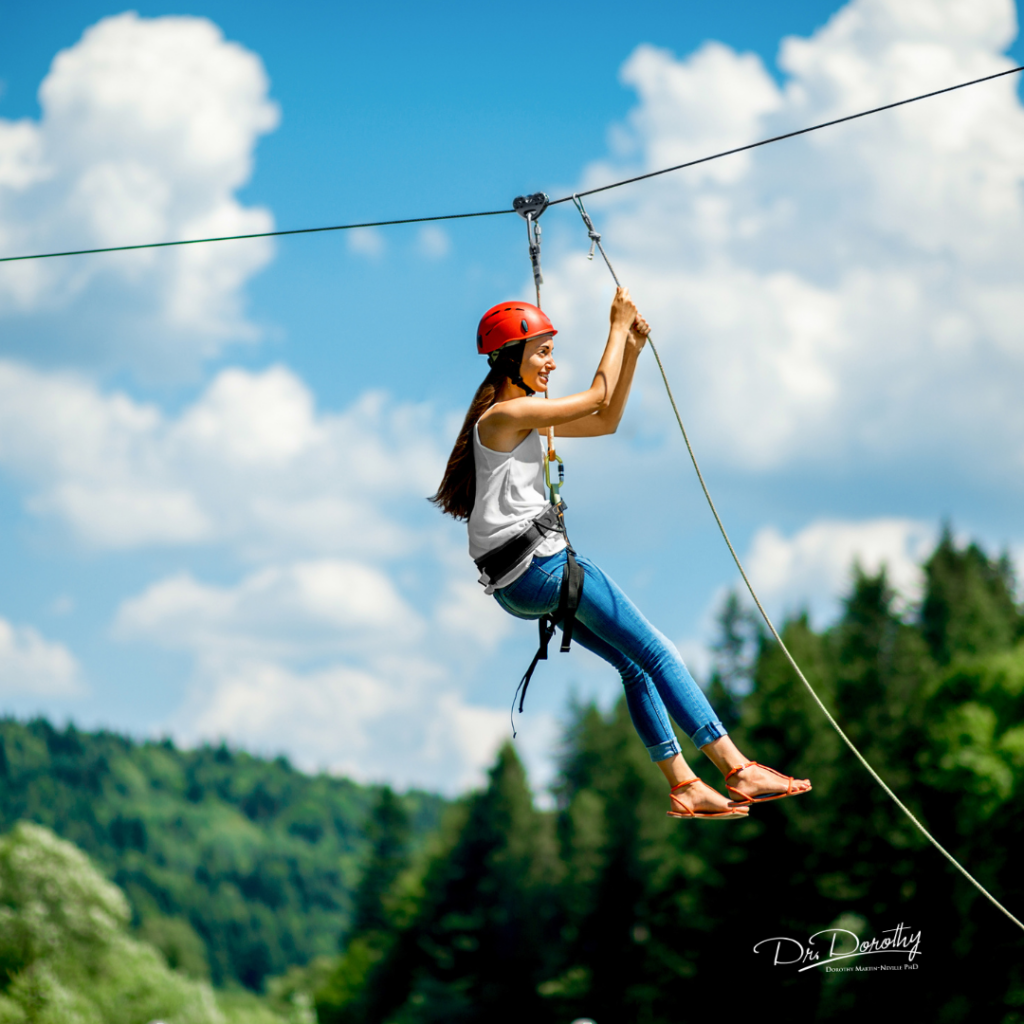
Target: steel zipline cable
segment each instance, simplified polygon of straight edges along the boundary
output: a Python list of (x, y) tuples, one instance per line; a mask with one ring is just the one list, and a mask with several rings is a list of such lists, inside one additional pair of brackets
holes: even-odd
[[(988, 892), (934, 837), (882, 779), (849, 738), (818, 696), (795, 660), (761, 603), (733, 546), (713, 501), (701, 471), (677, 406), (662, 362), (653, 341), (648, 338), (679, 427), (705, 497), (737, 568), (768, 628), (793, 669), (831, 725), (865, 769), (935, 849), (954, 867), (989, 901), (1023, 931), (1024, 924)], [(592, 243), (599, 249), (617, 285), (619, 280), (581, 200), (584, 197), (768, 145), (774, 143), (1024, 71), (1024, 66), (1017, 66), (997, 73), (897, 101), (675, 165), (553, 200), (544, 205), (554, 205), (572, 201), (580, 213), (588, 229)], [(200, 244), (214, 242), (285, 236), (503, 215), (518, 212), (514, 209), (487, 211), (430, 216), (204, 238), (7, 257), (0, 257), (0, 262), (6, 262)]]
[[(514, 213), (513, 209), (496, 210), (406, 218), (201, 238), (0, 257), (0, 263), (125, 251), (162, 248), (218, 242), (289, 236), (358, 229), (496, 216)], [(892, 109), (1024, 71), (1024, 64), (985, 76), (778, 135), (658, 170), (635, 176), (577, 193), (578, 196), (588, 196), (716, 160)], [(574, 196), (565, 196), (551, 201), (548, 205), (557, 205), (572, 200)]]

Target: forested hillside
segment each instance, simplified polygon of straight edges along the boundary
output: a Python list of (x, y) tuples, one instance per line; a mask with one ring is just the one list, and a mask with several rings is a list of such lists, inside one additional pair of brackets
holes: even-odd
[[(335, 953), (352, 919), (354, 893), (368, 847), (365, 822), (382, 795), (379, 787), (363, 787), (347, 780), (298, 772), (283, 759), (268, 761), (222, 747), (180, 751), (170, 743), (137, 743), (118, 735), (55, 729), (43, 719), (24, 724), (9, 719), (0, 721), (0, 831), (6, 831), (21, 819), (43, 824), (81, 848), (129, 897), (135, 934), (161, 949), (171, 966), (219, 985), (235, 982), (259, 990), (265, 978), (318, 955)], [(412, 793), (398, 799), (409, 816), (412, 842), (420, 841), (436, 825), (442, 801), (431, 795)]]
[(179, 1024), (314, 1024), (308, 996), (283, 1003), (260, 999), (248, 993), (223, 994), (219, 1000), (208, 984), (170, 969), (153, 947), (132, 937), (128, 929), (131, 913), (123, 893), (101, 876), (81, 851), (40, 826), (22, 822), (0, 838), (0, 1023), (5, 1024), (142, 1024), (155, 1020)]
[[(916, 1021), (1024, 1021), (1024, 935), (959, 876), (919, 835), (832, 733), (780, 654), (733, 599), (724, 608), (714, 691), (735, 724), (734, 736), (760, 760), (814, 781), (812, 794), (755, 808), (747, 821), (697, 822), (668, 819), (666, 786), (637, 739), (622, 703), (610, 715), (579, 707), (564, 747), (556, 813), (536, 810), (514, 751), (506, 747), (491, 772), (489, 787), (451, 809), (434, 856), (421, 868), (408, 869), (375, 898), (378, 912), (352, 931), (346, 955), (291, 976), (292, 986), (313, 991), (321, 1024), (502, 1021), (564, 1022), (583, 1016), (609, 1022), (669, 1024), (778, 1005), (790, 1021), (890, 1021), (898, 1004)], [(1019, 917), (1024, 911), (1024, 818), (1019, 811), (1024, 771), (1024, 627), (1008, 559), (991, 560), (976, 546), (959, 551), (947, 534), (926, 565), (927, 592), (920, 607), (901, 617), (883, 575), (857, 573), (840, 621), (821, 633), (800, 617), (785, 625), (785, 640), (873, 765), (954, 854)], [(912, 970), (856, 974), (772, 964), (772, 954), (753, 952), (759, 941), (784, 935), (802, 941), (832, 925), (866, 940), (902, 925), (922, 936)], [(699, 770), (712, 785), (722, 782), (704, 763)]]
[[(137, 936), (153, 938), (171, 964), (199, 974), (207, 962), (215, 982), (267, 983), (275, 1007), (315, 1006), (319, 1024), (454, 1024), (489, 1020), (559, 1024), (581, 1017), (633, 1024), (675, 1024), (729, 1011), (746, 1015), (779, 1005), (793, 1021), (890, 1021), (897, 1005), (914, 1021), (1024, 1023), (1024, 935), (927, 844), (833, 734), (781, 655), (735, 598), (723, 607), (712, 694), (742, 750), (785, 771), (813, 779), (812, 794), (753, 808), (749, 820), (702, 822), (669, 819), (667, 787), (637, 738), (622, 702), (606, 714), (591, 706), (576, 706), (564, 741), (554, 810), (538, 810), (512, 745), (501, 750), (484, 790), (445, 806), (436, 798), (376, 791), (221, 749), (188, 751), (30, 724), (2, 724), (4, 824), (23, 817), (45, 822), (89, 851), (130, 896)], [(947, 534), (925, 566), (926, 589), (920, 606), (899, 612), (884, 576), (856, 572), (840, 619), (821, 632), (800, 616), (785, 624), (785, 638), (820, 693), (875, 767), (948, 849), (1019, 917), (1024, 911), (1024, 815), (1024, 624), (1008, 559), (992, 559), (976, 546), (959, 550)], [(864, 960), (913, 968), (858, 975), (777, 963), (756, 944), (780, 935), (805, 944), (815, 932), (834, 927), (855, 938), (878, 938), (900, 926), (921, 936), (918, 957)], [(701, 775), (720, 788), (722, 779), (695, 757)]]

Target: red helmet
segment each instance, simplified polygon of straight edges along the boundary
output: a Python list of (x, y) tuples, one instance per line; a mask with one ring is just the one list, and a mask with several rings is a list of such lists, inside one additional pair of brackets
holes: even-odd
[(506, 302), (494, 306), (483, 315), (478, 328), (477, 345), (478, 353), (490, 355), (507, 344), (523, 341), (549, 334), (553, 335), (557, 333), (550, 320), (542, 310), (535, 306), (524, 302)]

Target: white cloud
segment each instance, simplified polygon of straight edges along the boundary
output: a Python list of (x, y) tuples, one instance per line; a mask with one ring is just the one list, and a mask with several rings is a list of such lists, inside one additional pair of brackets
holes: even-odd
[(863, 521), (817, 520), (787, 539), (771, 525), (760, 529), (755, 536), (745, 565), (760, 598), (778, 611), (790, 613), (804, 606), (815, 613), (819, 621), (837, 610), (837, 600), (848, 593), (855, 561), (866, 573), (873, 574), (885, 567), (888, 581), (905, 603), (919, 599), (923, 582), (920, 566), (932, 549), (937, 538), (934, 525), (907, 519), (883, 518)]
[[(643, 138), (645, 161), (653, 168), (675, 165), (705, 156), (709, 152), (733, 147), (735, 138), (748, 136), (760, 126), (765, 115), (775, 113), (782, 105), (782, 99), (759, 58), (752, 54), (739, 55), (719, 42), (706, 42), (687, 62), (676, 62), (670, 53), (646, 44), (638, 47), (622, 68), (620, 80), (636, 89), (645, 101), (628, 119), (631, 131), (618, 133), (616, 142), (627, 155)], [(750, 168), (750, 156), (740, 156), (737, 160), (707, 164), (696, 171), (693, 179), (727, 183), (739, 180)]]
[(114, 639), (184, 653), (192, 660), (188, 700), (165, 725), (183, 740), (220, 737), (261, 750), (284, 750), (306, 767), (326, 766), (363, 777), (455, 789), (475, 781), (508, 731), (507, 714), (466, 697), (480, 665), (513, 630), (513, 622), (479, 587), (454, 524), (444, 524), (425, 500), (440, 479), (445, 455), (431, 411), (370, 394), (339, 414), (319, 411), (306, 385), (281, 366), (259, 372), (225, 369), (189, 405), (174, 415), (69, 374), (47, 373), (0, 360), (0, 465), (25, 482), (30, 508), (66, 527), (85, 544), (102, 549), (129, 549), (155, 545), (206, 546), (252, 566), (228, 583), (205, 580), (186, 570), (158, 579), (121, 603), (114, 622)]
[(396, 783), (456, 789), (474, 783), (509, 730), (507, 713), (467, 701), (462, 691), (480, 657), (510, 630), (508, 618), (477, 589), (477, 632), (464, 628), (469, 596), (435, 569), (430, 575), (438, 591), (427, 612), (415, 611), (382, 570), (362, 562), (327, 560), (293, 562), (254, 571), (232, 586), (213, 586), (182, 574), (157, 582), (121, 605), (114, 630), (122, 640), (147, 642), (193, 654), (195, 667), (190, 697), (170, 725), (185, 740), (225, 738), (264, 751), (286, 750), (299, 764), (309, 768), (326, 767), (362, 778), (387, 778)]
[[(851, 473), (927, 458), (999, 481), (1024, 466), (1024, 408), (1018, 394), (1024, 362), (1021, 229), (1024, 225), (1024, 114), (1010, 77), (589, 199), (616, 268), (652, 324), (675, 388), (705, 452), (740, 468), (764, 471), (789, 466), (843, 466)], [(1016, 31), (1012, 0), (853, 0), (810, 38), (785, 40), (779, 60), (788, 80), (779, 88), (753, 56), (710, 43), (683, 60), (647, 45), (638, 48), (623, 68), (624, 79), (638, 91), (639, 104), (617, 136), (617, 156), (588, 169), (584, 188), (1013, 66), (1001, 53)], [(608, 275), (577, 253), (549, 263), (547, 301), (570, 353), (575, 335), (600, 336)]]
[(392, 404), (381, 394), (368, 394), (340, 415), (318, 412), (308, 387), (286, 368), (275, 367), (256, 373), (230, 368), (219, 373), (193, 403), (174, 418), (118, 392), (107, 392), (73, 375), (40, 372), (16, 363), (0, 361), (0, 465), (29, 483), (31, 509), (68, 525), (85, 543), (102, 548), (129, 549), (141, 546), (226, 543), (249, 557), (271, 557), (276, 552), (402, 554), (421, 544), (387, 507), (433, 493), (445, 460), (428, 408)]
[(451, 240), (449, 234), (444, 230), (436, 225), (424, 225), (417, 234), (417, 249), (423, 256), (433, 260), (441, 259), (447, 256), (451, 250)]
[[(219, 29), (206, 19), (187, 17), (143, 19), (130, 12), (99, 21), (73, 47), (58, 54), (40, 89), (41, 120), (0, 121), (0, 250), (7, 255), (273, 230), (269, 211), (241, 206), (233, 193), (250, 179), (255, 140), (278, 124), (278, 108), (267, 99), (268, 81), (259, 57), (224, 39)], [(152, 373), (187, 370), (231, 340), (254, 336), (244, 317), (242, 291), (246, 281), (269, 261), (273, 249), (268, 239), (245, 242), (7, 264), (0, 267), (0, 317), (7, 319), (5, 347), (79, 364), (126, 365)]]
[(438, 676), (435, 666), (425, 667), (417, 658), (387, 666), (391, 671), (376, 672), (339, 665), (302, 673), (274, 663), (258, 662), (228, 666), (219, 676), (199, 675), (190, 704), (177, 719), (175, 731), (184, 741), (223, 738), (269, 754), (284, 751), (300, 766), (309, 770), (326, 769), (362, 780), (386, 780), (397, 786), (432, 787), (452, 794), (481, 781), (483, 772), (509, 731), (507, 713), (468, 704)]
[(384, 236), (377, 228), (365, 228), (347, 231), (347, 243), (351, 252), (376, 260), (383, 256), (387, 246)]
[(47, 640), (30, 626), (14, 626), (0, 617), (0, 696), (29, 695), (43, 697), (58, 697), (77, 696), (84, 692), (79, 665), (69, 650), (58, 642)]
[(356, 562), (324, 559), (260, 568), (232, 588), (201, 584), (186, 573), (155, 583), (138, 596), (123, 603), (115, 627), (123, 637), (148, 639), (173, 648), (193, 649), (205, 659), (219, 661), (282, 654), (305, 658), (378, 643), (380, 633), (386, 634), (389, 650), (408, 643), (424, 631), (420, 617), (398, 594), (389, 578), (376, 567)]

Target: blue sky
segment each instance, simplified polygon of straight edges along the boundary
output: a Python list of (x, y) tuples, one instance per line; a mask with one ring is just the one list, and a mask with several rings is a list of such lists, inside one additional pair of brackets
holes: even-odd
[[(479, 313), (503, 297), (531, 294), (522, 221), (510, 217), (122, 256), (0, 270), (0, 707), (192, 742), (215, 737), (358, 776), (456, 790), (472, 782), (508, 729), (507, 706), (534, 637), (479, 594), (460, 525), (442, 520), (426, 501), (482, 368), (470, 348)], [(555, 5), (534, 24), (518, 5), (292, 5), (213, 3), (172, 10), (142, 3), (133, 15), (100, 4), (4, 5), (0, 56), (0, 248), (5, 253), (504, 207), (520, 192), (564, 193), (997, 70), (1024, 59), (1008, 1), (854, 0), (850, 3)], [(1024, 416), (1019, 412), (1022, 114), (1016, 85), (1008, 80), (594, 199), (591, 209), (622, 275), (654, 327), (717, 502), (773, 613), (809, 607), (819, 623), (833, 615), (852, 560), (888, 565), (908, 604), (915, 598), (916, 568), (944, 518), (991, 547), (1019, 553)], [(574, 541), (617, 578), (700, 672), (716, 608), (736, 578), (688, 467), (648, 357), (618, 436), (565, 446)], [(545, 304), (561, 329), (555, 391), (582, 387), (599, 354), (610, 285), (568, 203), (544, 215)], [(543, 666), (519, 740), (539, 784), (548, 775), (569, 694), (612, 701), (619, 683), (599, 661), (577, 651)]]

